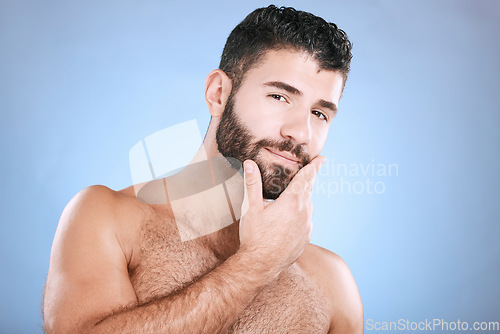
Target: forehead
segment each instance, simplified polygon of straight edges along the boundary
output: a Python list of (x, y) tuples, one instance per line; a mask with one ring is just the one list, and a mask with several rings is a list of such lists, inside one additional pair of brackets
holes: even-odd
[(271, 50), (266, 52), (259, 61), (252, 68), (248, 70), (243, 79), (242, 88), (245, 86), (250, 89), (254, 89), (263, 85), (267, 82), (283, 82), (296, 88), (305, 95), (312, 98), (314, 97), (331, 101), (337, 104), (342, 94), (344, 80), (342, 75), (339, 71), (321, 69), (318, 62), (310, 55), (306, 52), (286, 49), (282, 50)]

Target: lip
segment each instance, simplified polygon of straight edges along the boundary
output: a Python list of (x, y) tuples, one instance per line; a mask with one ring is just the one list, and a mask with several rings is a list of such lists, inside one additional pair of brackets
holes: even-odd
[(283, 151), (279, 151), (273, 150), (269, 148), (265, 148), (265, 150), (269, 152), (272, 156), (286, 163), (295, 165), (299, 164), (299, 160), (293, 155), (290, 153)]

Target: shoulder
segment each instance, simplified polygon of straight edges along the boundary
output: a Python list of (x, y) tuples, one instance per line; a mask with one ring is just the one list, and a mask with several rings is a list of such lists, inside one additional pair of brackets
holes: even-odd
[(300, 259), (300, 264), (304, 269), (318, 284), (322, 290), (328, 297), (331, 302), (331, 333), (362, 333), (364, 324), (363, 321), (363, 310), (360, 295), (355, 281), (349, 268), (343, 259), (335, 253), (321, 247), (309, 243)]
[(86, 314), (93, 316), (92, 312), (102, 313), (119, 305), (128, 305), (136, 301), (136, 297), (130, 282), (127, 269), (131, 263), (134, 252), (133, 223), (137, 209), (132, 198), (103, 186), (91, 186), (77, 193), (68, 203), (61, 216), (53, 242), (49, 268), (44, 294), (43, 309), (45, 325), (58, 333), (71, 326)]
[[(85, 204), (86, 205), (98, 205), (99, 203), (106, 204), (119, 204), (119, 200), (131, 200), (131, 187), (118, 191), (113, 190), (108, 187), (101, 185), (92, 185), (81, 190), (72, 198), (68, 204), (68, 207), (71, 207), (76, 204), (77, 205)], [(104, 206), (100, 207), (104, 209)]]
[(64, 216), (70, 215), (73, 219), (75, 214), (82, 215), (89, 215), (93, 213), (101, 214), (101, 211), (110, 213), (113, 209), (111, 206), (116, 198), (117, 192), (105, 186), (99, 185), (94, 185), (83, 189), (76, 194), (68, 203), (63, 212), (62, 217), (69, 218)]
[(95, 242), (95, 239), (112, 239), (118, 241), (123, 251), (130, 254), (132, 249), (134, 235), (141, 217), (145, 215), (145, 206), (125, 191), (115, 191), (107, 187), (100, 185), (95, 185), (86, 188), (77, 193), (69, 202), (63, 211), (59, 222), (54, 241), (55, 245), (59, 241), (63, 241), (72, 243)]
[(102, 227), (113, 227), (113, 223), (128, 221), (128, 219), (122, 219), (138, 213), (140, 203), (124, 192), (115, 191), (105, 186), (99, 185), (93, 185), (82, 190), (75, 195), (69, 202), (63, 211), (59, 224), (65, 225), (80, 224), (87, 226), (98, 225)]
[(62, 219), (71, 221), (78, 220), (82, 220), (82, 218), (92, 218), (85, 221), (90, 224), (96, 219), (102, 223), (109, 225), (113, 222), (120, 221), (128, 221), (131, 217), (136, 217), (146, 212), (146, 205), (137, 200), (132, 194), (129, 187), (119, 191), (115, 191), (105, 186), (99, 185), (94, 185), (86, 188), (77, 193), (69, 202), (62, 213)]

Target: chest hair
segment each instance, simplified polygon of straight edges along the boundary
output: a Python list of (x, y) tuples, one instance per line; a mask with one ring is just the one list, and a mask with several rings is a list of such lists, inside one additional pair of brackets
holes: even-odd
[[(175, 227), (168, 223), (151, 220), (145, 222), (142, 226), (138, 242), (140, 252), (136, 266), (129, 273), (130, 278), (140, 304), (162, 297), (183, 288), (219, 265), (225, 260), (212, 251), (205, 240), (201, 238), (185, 242), (181, 242)], [(227, 333), (326, 333), (328, 329), (328, 302), (315, 284), (298, 265), (294, 264), (282, 273), (253, 299)]]

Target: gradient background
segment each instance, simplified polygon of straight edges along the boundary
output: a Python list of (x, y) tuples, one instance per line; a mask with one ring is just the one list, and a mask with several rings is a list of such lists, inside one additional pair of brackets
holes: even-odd
[[(316, 193), (313, 242), (340, 254), (350, 266), (364, 302), (365, 318), (380, 321), (443, 319), (447, 321), (500, 321), (500, 211), (499, 207), (500, 47), (500, 2), (496, 1), (416, 1), (278, 1), (277, 5), (289, 5), (321, 16), (345, 29), (354, 45), (352, 71), (324, 152), (331, 163), (359, 164), (398, 164), (398, 176), (369, 177), (384, 184), (384, 194)], [(81, 189), (92, 184), (104, 184), (117, 191), (131, 183), (127, 153), (136, 142), (156, 131), (189, 119), (197, 119), (203, 134), (210, 118), (203, 98), (204, 77), (217, 65), (228, 32), (252, 10), (270, 3), (266, 1), (184, 1), (182, 5), (169, 1), (0, 1), (0, 128), (2, 197), (0, 204), (1, 265), (0, 284), (0, 333), (32, 333), (41, 331), (40, 299), (49, 263), (51, 244), (60, 214), (69, 200)], [(340, 182), (339, 176), (323, 170), (318, 182)], [(346, 176), (346, 182), (366, 181), (366, 177)]]

